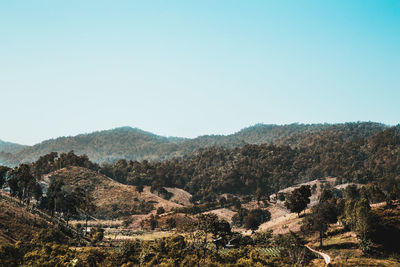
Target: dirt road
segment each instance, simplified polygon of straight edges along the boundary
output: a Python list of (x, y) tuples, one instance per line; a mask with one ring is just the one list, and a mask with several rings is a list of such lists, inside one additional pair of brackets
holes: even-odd
[(326, 264), (327, 264), (328, 266), (331, 261), (331, 259), (329, 255), (325, 253), (321, 252), (318, 251), (313, 249), (306, 245), (304, 246), (307, 247), (309, 250), (322, 256)]

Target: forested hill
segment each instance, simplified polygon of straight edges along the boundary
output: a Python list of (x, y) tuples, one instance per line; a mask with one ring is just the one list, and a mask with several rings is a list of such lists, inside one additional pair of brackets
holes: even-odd
[(199, 149), (214, 146), (229, 148), (241, 147), (246, 144), (263, 144), (263, 143), (295, 146), (310, 145), (316, 142), (322, 142), (326, 139), (332, 139), (342, 142), (354, 139), (367, 137), (376, 134), (388, 127), (379, 123), (366, 122), (360, 123), (330, 124), (304, 124), (272, 125), (258, 124), (230, 135), (207, 135), (191, 139), (175, 137), (163, 137), (135, 128), (125, 127), (68, 137), (62, 137), (45, 141), (34, 146), (22, 148), (18, 151), (2, 150), (0, 145), (0, 164), (15, 165), (24, 162), (31, 162), (37, 159), (42, 155), (52, 152), (67, 152), (72, 150), (77, 154), (86, 154), (93, 162), (112, 162), (119, 159), (158, 161), (188, 155)]
[(25, 147), (24, 145), (16, 144), (17, 143), (6, 142), (2, 140), (0, 140), (0, 151), (7, 153), (15, 153), (21, 150)]
[(218, 147), (214, 147), (202, 149), (182, 159), (175, 159), (158, 162), (141, 162), (120, 160), (113, 164), (102, 165), (101, 172), (119, 182), (134, 185), (148, 185), (155, 189), (165, 187), (175, 187), (182, 188), (192, 194), (192, 200), (215, 201), (220, 194), (229, 193), (236, 195), (268, 195), (286, 187), (324, 177), (336, 177), (337, 184), (353, 182), (365, 184), (375, 182), (387, 192), (400, 181), (400, 125), (379, 132), (373, 135), (363, 138), (356, 135), (352, 138), (348, 137), (335, 127), (312, 134), (314, 138), (297, 147), (270, 144), (254, 145), (248, 144), (240, 148), (229, 149)]
[(115, 129), (95, 132), (88, 134), (82, 134), (75, 136), (65, 137), (61, 137), (54, 139), (47, 140), (33, 146), (27, 147), (11, 155), (0, 152), (0, 161), (9, 165), (15, 165), (22, 162), (31, 162), (43, 155), (52, 152), (67, 152), (72, 150), (77, 154), (87, 154), (94, 162), (110, 162), (121, 158), (142, 160), (140, 159), (148, 159), (152, 160), (163, 159), (165, 155), (172, 153), (178, 149), (177, 145), (185, 139), (178, 138), (169, 138), (156, 135), (136, 128), (126, 127), (121, 127)]

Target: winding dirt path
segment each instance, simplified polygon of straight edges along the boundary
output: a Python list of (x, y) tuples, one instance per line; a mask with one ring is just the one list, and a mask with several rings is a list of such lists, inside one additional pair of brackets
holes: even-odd
[(327, 254), (313, 249), (307, 245), (304, 246), (309, 249), (309, 250), (322, 256), (327, 266), (328, 265), (329, 265), (331, 261), (331, 259), (329, 255)]

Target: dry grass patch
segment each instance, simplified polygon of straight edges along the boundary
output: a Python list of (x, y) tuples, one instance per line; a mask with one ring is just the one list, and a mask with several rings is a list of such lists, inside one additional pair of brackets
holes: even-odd
[(220, 218), (218, 219), (223, 219), (230, 223), (232, 223), (232, 217), (237, 213), (233, 211), (226, 208), (220, 208), (222, 209), (217, 209), (206, 212), (203, 214), (207, 214), (211, 213), (216, 215)]
[(190, 198), (193, 196), (190, 193), (182, 189), (166, 187), (165, 189), (173, 194), (173, 197), (169, 200), (171, 201), (180, 204), (184, 206), (189, 206), (193, 204), (190, 202)]
[(14, 243), (19, 240), (27, 240), (31, 239), (33, 235), (41, 230), (46, 228), (53, 227), (48, 221), (35, 214), (33, 214), (25, 209), (25, 208), (11, 202), (7, 201), (6, 196), (1, 193), (0, 198), (0, 243)]
[(146, 232), (138, 231), (137, 232), (121, 231), (120, 232), (116, 231), (117, 232), (109, 232), (105, 233), (105, 238), (106, 240), (117, 241), (122, 241), (138, 239), (146, 241), (159, 239), (160, 238), (172, 236), (176, 233), (172, 231), (150, 231)]
[[(167, 211), (177, 207), (181, 207), (183, 206), (172, 201), (166, 200), (150, 192), (150, 187), (146, 186), (141, 194), (137, 191), (135, 186), (125, 185), (113, 180), (112, 179), (94, 171), (79, 167), (67, 167), (52, 173), (44, 178), (45, 181), (49, 182), (50, 177), (57, 177), (63, 180), (66, 185), (77, 186), (83, 187), (89, 191), (93, 197), (96, 208), (95, 216), (106, 218), (136, 214), (147, 214), (151, 211), (161, 206)], [(177, 190), (172, 190), (180, 194), (178, 198), (185, 202), (184, 192)]]

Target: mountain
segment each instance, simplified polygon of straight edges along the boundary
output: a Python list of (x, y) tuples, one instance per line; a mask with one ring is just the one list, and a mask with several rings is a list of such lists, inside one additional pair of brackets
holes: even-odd
[(282, 145), (298, 146), (310, 142), (314, 139), (313, 135), (325, 136), (330, 139), (339, 137), (343, 140), (369, 136), (387, 128), (384, 124), (369, 122), (358, 122), (356, 123), (332, 124), (293, 124), (285, 125), (259, 124), (243, 129), (236, 133), (228, 135), (206, 135), (195, 138), (163, 137), (136, 128), (124, 127), (67, 137), (61, 137), (42, 142), (33, 146), (23, 147), (19, 150), (0, 152), (0, 163), (12, 166), (24, 162), (31, 162), (50, 152), (67, 152), (72, 150), (77, 154), (86, 154), (93, 161), (98, 163), (115, 161), (119, 159), (158, 161), (188, 155), (201, 148), (220, 146), (227, 148), (241, 147), (246, 144), (255, 144), (272, 143)]
[(6, 142), (2, 140), (0, 140), (0, 152), (10, 153), (14, 153), (19, 151), (22, 150), (26, 146), (14, 143), (8, 142)]
[(82, 134), (75, 136), (65, 137), (61, 137), (54, 139), (47, 140), (33, 146), (27, 147), (13, 154), (0, 154), (0, 161), (6, 162), (9, 165), (14, 165), (23, 162), (30, 162), (35, 160), (42, 155), (52, 152), (65, 152), (73, 150), (77, 154), (87, 154), (94, 162), (110, 162), (122, 158), (142, 160), (147, 159), (152, 160), (163, 159), (163, 156), (173, 152), (177, 150), (177, 143), (181, 142), (182, 138), (169, 138), (156, 135), (136, 128), (126, 127), (121, 127), (115, 129), (95, 132), (88, 134)]
[(379, 125), (373, 124), (355, 124), (336, 125), (320, 131), (302, 136), (294, 136), (293, 140), (298, 142), (292, 146), (287, 145), (263, 144), (259, 145), (251, 144), (231, 149), (216, 147), (201, 149), (179, 160), (175, 159), (158, 162), (136, 162), (120, 160), (112, 164), (103, 165), (100, 172), (118, 181), (136, 186), (141, 185), (151, 186), (156, 189), (162, 187), (175, 187), (183, 189), (193, 195), (191, 200), (205, 202), (216, 201), (221, 194), (248, 195), (271, 194), (282, 188), (324, 177), (336, 177), (337, 183), (357, 183), (366, 184), (370, 182), (377, 182), (383, 190), (390, 191), (393, 185), (400, 181), (400, 125), (380, 131)]

